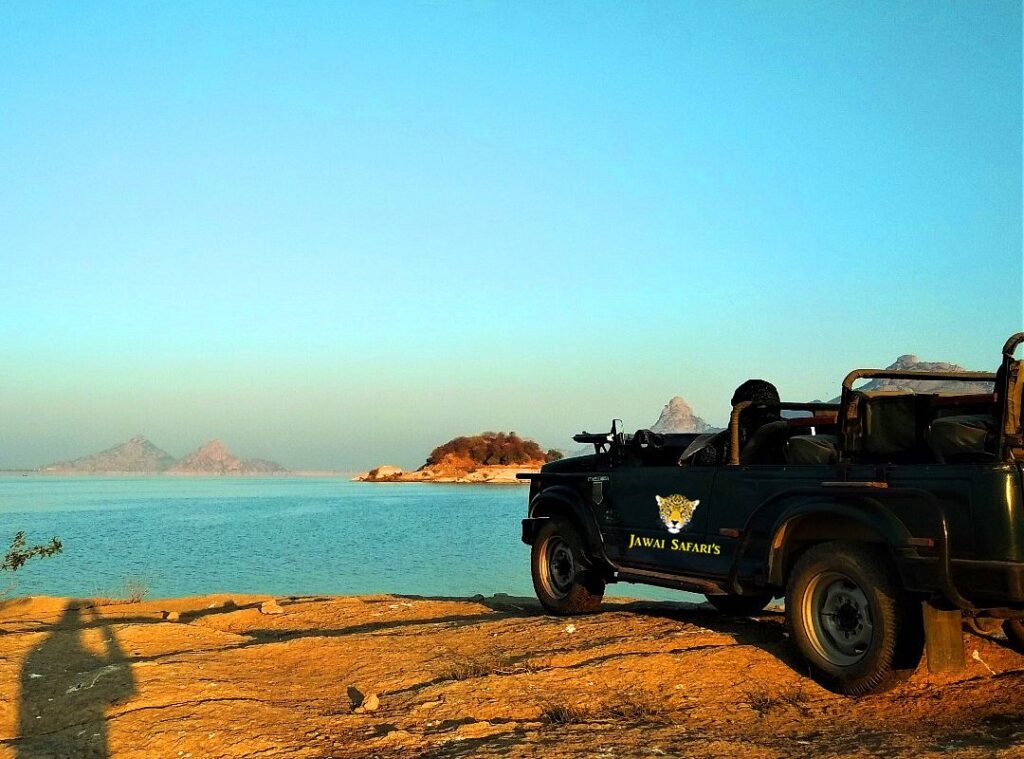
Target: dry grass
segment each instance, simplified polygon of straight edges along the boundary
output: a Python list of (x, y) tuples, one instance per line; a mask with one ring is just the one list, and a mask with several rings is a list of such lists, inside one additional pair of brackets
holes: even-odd
[(149, 591), (148, 584), (145, 580), (137, 577), (129, 577), (122, 582), (121, 596), (127, 603), (138, 603), (142, 602)]
[(556, 725), (579, 724), (594, 721), (593, 712), (585, 707), (579, 705), (559, 704), (550, 704), (542, 709), (540, 717), (543, 721)]
[(665, 702), (648, 693), (629, 692), (621, 694), (619, 698), (603, 705), (601, 711), (603, 717), (608, 717), (629, 722), (656, 722), (665, 718), (669, 710)]
[(780, 693), (771, 693), (767, 687), (759, 686), (747, 691), (744, 695), (748, 706), (757, 713), (759, 718), (763, 718), (774, 711), (783, 709), (787, 707), (795, 708), (806, 716), (809, 712), (806, 703), (806, 698), (801, 684), (799, 688)]
[(556, 725), (577, 724), (606, 721), (644, 723), (663, 722), (671, 710), (662, 698), (645, 691), (624, 691), (601, 703), (589, 705), (558, 703), (547, 704), (542, 710), (540, 717), (543, 721)]
[(442, 657), (441, 663), (435, 674), (439, 679), (462, 681), (496, 674), (504, 675), (527, 674), (537, 670), (536, 666), (526, 660), (499, 649), (489, 651), (469, 653), (447, 650)]

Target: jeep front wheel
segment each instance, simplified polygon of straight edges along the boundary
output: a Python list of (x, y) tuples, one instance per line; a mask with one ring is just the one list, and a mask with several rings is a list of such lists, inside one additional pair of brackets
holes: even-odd
[(911, 674), (920, 661), (924, 643), (920, 604), (904, 592), (889, 558), (883, 550), (872, 544), (829, 542), (810, 547), (799, 559), (790, 576), (786, 596), (786, 617), (789, 634), (810, 666), (812, 675), (819, 683), (836, 692), (854, 696), (886, 690)]
[(538, 532), (532, 546), (531, 563), (533, 582), (538, 599), (548, 612), (560, 615), (571, 615), (596, 611), (599, 607), (604, 594), (605, 582), (592, 567), (583, 547), (582, 539), (573, 525), (566, 520), (550, 519)]

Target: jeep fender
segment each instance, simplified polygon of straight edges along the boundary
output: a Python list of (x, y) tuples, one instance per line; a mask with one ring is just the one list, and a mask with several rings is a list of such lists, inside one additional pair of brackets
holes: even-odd
[(558, 485), (543, 489), (531, 502), (528, 510), (529, 518), (523, 522), (523, 540), (530, 544), (541, 520), (559, 517), (568, 518), (578, 527), (591, 554), (595, 558), (605, 559), (604, 543), (595, 518), (576, 491), (566, 486)]
[(810, 541), (845, 539), (883, 543), (893, 550), (908, 545), (911, 535), (902, 521), (874, 498), (845, 498), (833, 501), (815, 501), (796, 504), (783, 510), (769, 530), (768, 577), (771, 584), (781, 587), (785, 581), (785, 575), (799, 546)]

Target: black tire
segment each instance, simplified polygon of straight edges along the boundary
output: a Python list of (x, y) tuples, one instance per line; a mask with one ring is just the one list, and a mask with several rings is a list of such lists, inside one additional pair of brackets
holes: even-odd
[(741, 617), (747, 617), (756, 615), (760, 612), (773, 600), (774, 596), (768, 592), (760, 594), (744, 596), (734, 595), (705, 595), (707, 601), (717, 610), (727, 615)]
[(1008, 619), (1003, 622), (1003, 631), (1007, 638), (1010, 648), (1019, 653), (1024, 653), (1024, 620), (1018, 619)]
[(599, 609), (605, 589), (605, 581), (592, 566), (592, 562), (587, 555), (580, 534), (573, 524), (567, 520), (551, 519), (538, 531), (532, 546), (531, 565), (534, 588), (541, 605), (550, 613), (560, 615), (574, 615), (594, 612)]
[(919, 601), (903, 591), (889, 556), (881, 547), (872, 544), (829, 542), (813, 546), (800, 557), (790, 574), (786, 595), (786, 621), (790, 636), (808, 664), (815, 680), (834, 692), (855, 696), (887, 690), (912, 674), (921, 660), (924, 644), (923, 620)]

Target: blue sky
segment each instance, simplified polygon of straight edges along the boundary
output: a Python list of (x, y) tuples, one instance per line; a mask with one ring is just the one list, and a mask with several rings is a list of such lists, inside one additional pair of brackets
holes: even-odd
[(102, 448), (140, 431), (176, 455), (217, 436), (242, 454), (275, 458), (293, 467), (357, 468), (379, 463), (418, 464), (437, 441), (486, 429), (514, 429), (551, 446), (571, 445), (570, 433), (622, 416), (630, 427), (648, 426), (671, 395), (682, 394), (710, 421), (722, 423), (733, 387), (751, 375), (772, 379), (790, 399), (831, 396), (850, 367), (888, 364), (902, 353), (993, 369), (1002, 339), (1022, 327), (1021, 9), (1018, 2), (803, 3), (72, 3), (6, 2), (0, 6), (0, 340), (0, 467), (29, 466)]

